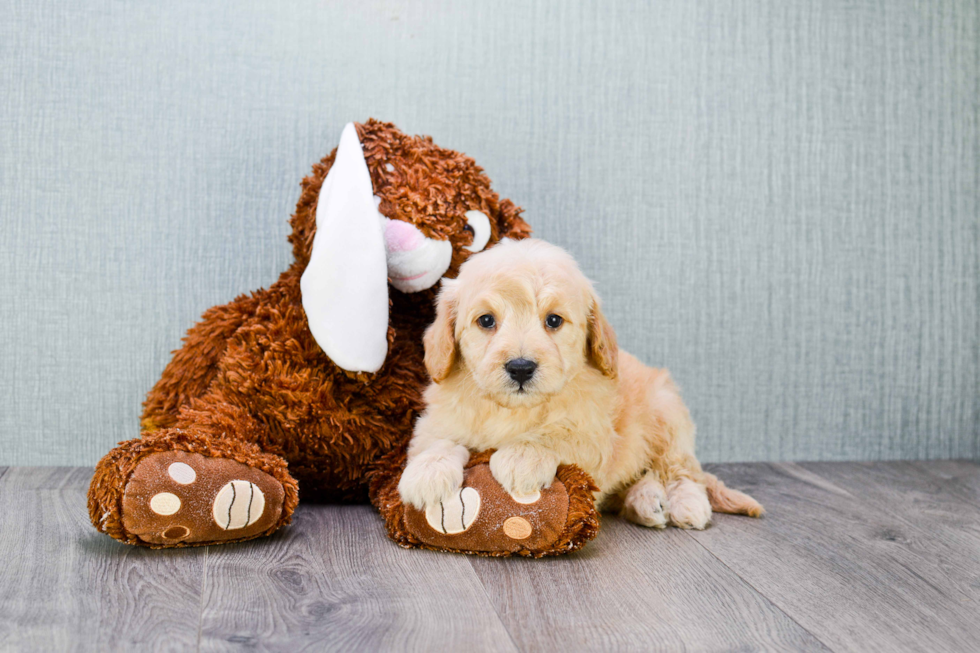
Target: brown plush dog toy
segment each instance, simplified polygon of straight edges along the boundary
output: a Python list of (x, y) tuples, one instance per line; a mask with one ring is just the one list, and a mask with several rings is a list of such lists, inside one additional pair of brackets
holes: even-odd
[(505, 238), (524, 238), (531, 232), (511, 200), (500, 200), (480, 168), (470, 158), (372, 119), (363, 124), (347, 124), (337, 148), (304, 179), (289, 238), (296, 259), (272, 286), (209, 310), (187, 336), (144, 403), (141, 438), (122, 442), (98, 463), (89, 491), (89, 514), (95, 528), (128, 544), (161, 547), (215, 544), (266, 536), (290, 521), (301, 491), (305, 501), (355, 501), (367, 499), (369, 480), (374, 503), (382, 512), (389, 534), (398, 544), (493, 555), (548, 555), (575, 550), (595, 535), (598, 523), (592, 499), (593, 483), (578, 468), (561, 468), (551, 491), (533, 506), (515, 503), (488, 473), (485, 455), (473, 457), (457, 506), (444, 506), (440, 515), (420, 515), (401, 505), (396, 488), (427, 376), (423, 362), (422, 332), (434, 317), (433, 299), (441, 277), (454, 277), (465, 258)]

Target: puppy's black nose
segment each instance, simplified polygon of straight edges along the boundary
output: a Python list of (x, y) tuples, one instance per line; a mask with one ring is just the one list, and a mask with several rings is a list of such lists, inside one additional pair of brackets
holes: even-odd
[(512, 379), (522, 385), (526, 382), (531, 379), (537, 367), (536, 363), (530, 360), (521, 358), (511, 360), (504, 365), (505, 369)]

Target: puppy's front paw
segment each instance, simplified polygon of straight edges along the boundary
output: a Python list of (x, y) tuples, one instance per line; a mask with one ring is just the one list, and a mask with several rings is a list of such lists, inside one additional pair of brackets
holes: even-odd
[(701, 485), (685, 478), (670, 483), (667, 489), (671, 524), (680, 528), (702, 530), (710, 523), (712, 514), (710, 503), (705, 488)]
[(456, 452), (423, 452), (409, 462), (401, 476), (398, 488), (403, 502), (423, 511), (429, 506), (436, 505), (459, 491), (464, 477), (464, 465), (469, 453), (461, 446), (463, 458)]
[(542, 489), (550, 486), (557, 472), (558, 458), (549, 451), (530, 445), (516, 445), (500, 449), (491, 456), (489, 466), (494, 479), (510, 494), (519, 500), (523, 497), (534, 496)]

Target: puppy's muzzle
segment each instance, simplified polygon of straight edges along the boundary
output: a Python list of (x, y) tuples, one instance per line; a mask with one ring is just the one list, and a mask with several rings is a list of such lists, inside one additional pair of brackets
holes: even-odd
[(537, 367), (537, 362), (522, 358), (517, 358), (507, 362), (504, 367), (509, 376), (522, 388), (532, 378)]

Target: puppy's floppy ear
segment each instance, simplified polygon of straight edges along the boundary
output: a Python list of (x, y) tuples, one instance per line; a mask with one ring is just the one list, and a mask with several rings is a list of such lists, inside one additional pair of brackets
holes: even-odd
[(443, 278), (436, 305), (436, 316), (434, 322), (426, 329), (423, 340), (425, 353), (424, 360), (427, 371), (434, 382), (438, 383), (447, 378), (455, 362), (456, 356), (455, 326), (457, 317), (458, 301), (457, 280)]
[(378, 372), (387, 356), (388, 310), (389, 306), (386, 255), (381, 215), (377, 211), (369, 172), (354, 124), (350, 122), (343, 130), (334, 163), (322, 185), (316, 211), (316, 230), (309, 262), (301, 278), (302, 302), (312, 334), (319, 346), (334, 363), (345, 370), (359, 372)]
[(602, 312), (597, 298), (593, 298), (592, 306), (588, 322), (588, 333), (587, 342), (588, 354), (591, 361), (604, 375), (610, 378), (616, 378), (618, 371), (618, 347), (615, 333)]

